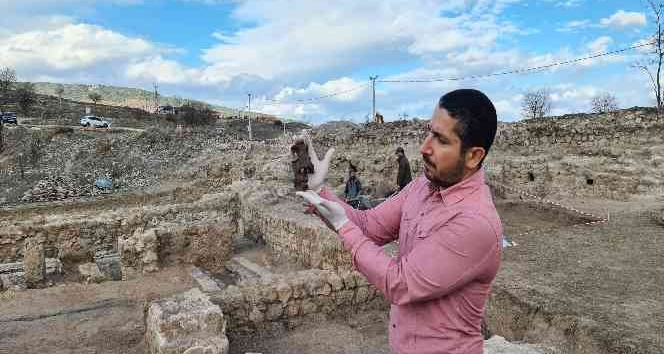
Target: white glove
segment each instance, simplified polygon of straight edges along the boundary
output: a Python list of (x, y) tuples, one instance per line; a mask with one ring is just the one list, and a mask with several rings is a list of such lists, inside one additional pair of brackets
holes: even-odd
[(296, 192), (296, 194), (302, 197), (316, 208), (322, 217), (326, 219), (336, 232), (349, 220), (346, 215), (343, 207), (338, 203), (321, 198), (321, 197), (313, 191), (309, 190), (305, 192)]
[(313, 147), (311, 140), (307, 138), (306, 139), (311, 162), (314, 167), (314, 173), (308, 175), (308, 188), (316, 192), (319, 192), (326, 180), (329, 169), (330, 162), (335, 149), (331, 148), (326, 152), (325, 157), (320, 161)]

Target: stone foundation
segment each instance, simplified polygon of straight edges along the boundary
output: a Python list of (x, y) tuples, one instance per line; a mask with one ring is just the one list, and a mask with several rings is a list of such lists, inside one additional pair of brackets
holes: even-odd
[(24, 277), (27, 287), (33, 287), (41, 283), (45, 280), (46, 270), (44, 249), (43, 240), (36, 238), (32, 238), (25, 241), (24, 252), (24, 256), (23, 265), (25, 273)]
[[(0, 222), (0, 262), (16, 262), (24, 257), (23, 251), (26, 240), (35, 237), (43, 240), (46, 257), (57, 257), (64, 260), (83, 261), (92, 261), (96, 252), (117, 249), (118, 238), (130, 238), (138, 230), (148, 230), (152, 228), (159, 228), (167, 238), (182, 236), (194, 238), (198, 235), (210, 234), (217, 236), (221, 234), (234, 234), (237, 226), (235, 215), (239, 204), (231, 197), (224, 194), (218, 195), (206, 195), (199, 201), (194, 203), (150, 206), (138, 208), (130, 208), (108, 211), (98, 211), (93, 215), (80, 214), (76, 215), (55, 215), (47, 218), (36, 217), (19, 222)], [(197, 242), (185, 243), (199, 249), (192, 254), (200, 253), (210, 245)], [(167, 244), (176, 243), (170, 240)], [(184, 261), (197, 257), (193, 256)]]
[(371, 309), (389, 310), (389, 305), (375, 288), (366, 282), (365, 278), (357, 272), (346, 272), (338, 273), (334, 271), (313, 269), (289, 274), (284, 276), (276, 276), (269, 280), (235, 286), (230, 286), (219, 292), (210, 293), (211, 301), (221, 307), (228, 320), (228, 332), (248, 334), (257, 331), (284, 329), (291, 329), (312, 318), (324, 318), (328, 316), (341, 316)]
[(146, 317), (146, 340), (149, 354), (226, 354), (230, 345), (225, 334), (226, 330), (225, 318), (219, 307), (210, 302), (207, 296), (197, 289), (193, 289), (183, 294), (171, 298), (156, 300), (150, 304)]
[(245, 235), (259, 235), (270, 250), (274, 257), (287, 259), (308, 268), (329, 269), (334, 270), (343, 269), (348, 270), (352, 268), (351, 258), (349, 252), (345, 251), (337, 235), (328, 229), (313, 216), (303, 215), (304, 207), (299, 207), (303, 211), (298, 215), (285, 215), (284, 209), (288, 208), (292, 210), (293, 205), (260, 208), (252, 205), (243, 205), (242, 212), (242, 218), (245, 228)]

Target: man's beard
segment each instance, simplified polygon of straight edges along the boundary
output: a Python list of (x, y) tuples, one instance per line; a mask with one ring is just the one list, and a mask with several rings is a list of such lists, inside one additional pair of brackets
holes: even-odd
[[(444, 189), (453, 186), (462, 180), (464, 173), (464, 168), (465, 162), (462, 155), (457, 161), (456, 165), (451, 170), (445, 171), (437, 171), (434, 164), (429, 159), (428, 155), (422, 155), (425, 166), (425, 175), (429, 181), (432, 187), (439, 189)], [(426, 168), (427, 165), (429, 169)]]

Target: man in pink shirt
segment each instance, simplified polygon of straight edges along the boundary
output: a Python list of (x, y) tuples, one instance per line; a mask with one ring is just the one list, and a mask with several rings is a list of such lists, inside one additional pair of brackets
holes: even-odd
[[(311, 144), (309, 149), (316, 172), (309, 176), (309, 191), (297, 193), (313, 204), (324, 221), (338, 232), (345, 248), (351, 252), (354, 266), (391, 302), (389, 335), (392, 352), (402, 354), (414, 353), (477, 354), (484, 352), (481, 323), (492, 282), (498, 271), (501, 255), (501, 225), (481, 166), (494, 140), (497, 124), (496, 110), (490, 100), (480, 91), (464, 89), (450, 92), (441, 97), (428, 126), (428, 134), (420, 149), (426, 170), (396, 195), (370, 210), (360, 211), (352, 208), (323, 186), (333, 149), (320, 162)], [(399, 239), (399, 255), (393, 259), (384, 252), (382, 246)]]

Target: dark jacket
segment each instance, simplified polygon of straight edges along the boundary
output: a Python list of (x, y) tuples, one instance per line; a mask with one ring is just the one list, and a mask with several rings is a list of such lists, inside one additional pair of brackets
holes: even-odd
[(404, 156), (400, 156), (398, 161), (399, 167), (397, 179), (397, 183), (399, 186), (400, 190), (410, 183), (412, 179), (410, 165), (408, 159)]
[(352, 177), (347, 180), (345, 188), (344, 195), (346, 199), (354, 199), (358, 197), (361, 191), (362, 187), (360, 182), (358, 178), (356, 177)]

